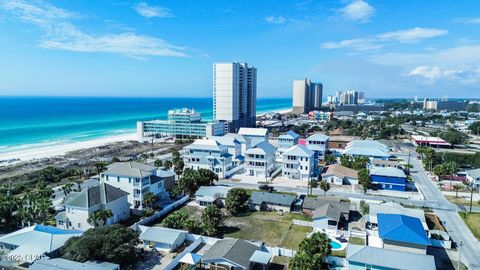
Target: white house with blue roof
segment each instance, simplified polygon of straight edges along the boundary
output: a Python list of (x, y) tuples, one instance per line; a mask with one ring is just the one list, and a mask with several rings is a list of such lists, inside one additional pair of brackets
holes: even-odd
[(242, 154), (242, 144), (237, 137), (233, 136), (216, 136), (210, 138), (215, 140), (222, 145), (226, 146), (228, 150), (227, 150), (230, 155), (232, 155), (234, 165), (237, 166), (243, 164), (244, 160), (244, 151)]
[(248, 147), (246, 148), (250, 148), (253, 147), (261, 142), (266, 141), (268, 141), (269, 137), (268, 129), (264, 128), (253, 128), (241, 127), (238, 132), (238, 134), (243, 136), (247, 141)]
[(185, 147), (186, 152), (183, 157), (185, 168), (198, 169), (208, 169), (214, 172), (221, 178), (228, 178), (233, 172), (235, 168), (235, 165), (233, 161), (233, 155), (229, 153), (229, 148), (213, 138), (196, 139), (192, 144)]
[(287, 150), (293, 146), (298, 144), (299, 138), (300, 140), (300, 135), (291, 130), (290, 130), (285, 133), (277, 137), (277, 156), (280, 157)]
[(404, 215), (394, 214), (386, 214), (381, 213), (377, 214), (378, 226), (378, 235), (382, 242), (382, 248), (395, 250), (414, 253), (423, 254), (425, 255), (427, 247), (431, 245), (431, 243), (420, 219)]
[(295, 180), (308, 181), (310, 177), (314, 176), (316, 172), (316, 167), (317, 161), (314, 157), (314, 152), (310, 150), (304, 145), (294, 145), (282, 154), (282, 175), (287, 178)]
[(306, 146), (307, 148), (315, 153), (315, 158), (319, 161), (324, 160), (325, 156), (325, 152), (328, 150), (329, 136), (326, 135), (321, 133), (315, 133), (307, 138), (306, 141)]

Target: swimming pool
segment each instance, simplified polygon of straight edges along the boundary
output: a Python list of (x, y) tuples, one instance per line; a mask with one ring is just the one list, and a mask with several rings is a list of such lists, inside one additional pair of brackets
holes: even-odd
[(340, 243), (337, 241), (333, 239), (330, 239), (330, 245), (332, 250), (337, 250), (342, 249), (342, 247), (341, 243)]

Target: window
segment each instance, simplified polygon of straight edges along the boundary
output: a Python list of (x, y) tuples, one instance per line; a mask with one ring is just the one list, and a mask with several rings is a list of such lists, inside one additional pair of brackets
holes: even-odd
[(58, 225), (63, 226), (64, 225), (64, 221), (58, 221)]
[(129, 179), (129, 183), (133, 182), (132, 181), (130, 177)]
[(120, 182), (120, 178), (121, 177), (117, 176), (117, 182)]
[(78, 228), (81, 228), (81, 223), (78, 223)]

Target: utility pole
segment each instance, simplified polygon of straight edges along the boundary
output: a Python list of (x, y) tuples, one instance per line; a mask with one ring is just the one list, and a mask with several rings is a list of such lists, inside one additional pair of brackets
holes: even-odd
[(462, 240), (459, 245), (459, 255), (457, 267), (457, 270), (460, 270), (461, 264), (461, 251), (463, 244)]
[(472, 211), (472, 205), (473, 199), (474, 183), (476, 182), (472, 182), (470, 186), (471, 191), (470, 202), (470, 214)]

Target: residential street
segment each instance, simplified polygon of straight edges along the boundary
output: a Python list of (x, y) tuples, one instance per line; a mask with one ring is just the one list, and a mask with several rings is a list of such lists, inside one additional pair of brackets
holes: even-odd
[(461, 254), (461, 261), (469, 267), (469, 269), (480, 269), (480, 243), (471, 232), (470, 230), (458, 214), (456, 207), (449, 202), (437, 188), (427, 175), (420, 161), (416, 157), (412, 156), (410, 158), (410, 163), (414, 166), (413, 170), (418, 172), (412, 173), (412, 177), (415, 179), (417, 187), (422, 191), (426, 199), (430, 201), (436, 201), (439, 207), (431, 207), (434, 211), (444, 223), (447, 230), (457, 244), (461, 242), (463, 243)]

